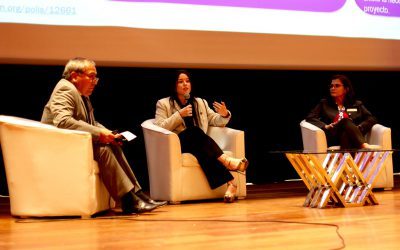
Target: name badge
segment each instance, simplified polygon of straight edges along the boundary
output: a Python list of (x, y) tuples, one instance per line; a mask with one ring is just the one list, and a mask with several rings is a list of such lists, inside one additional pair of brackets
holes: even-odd
[(357, 112), (358, 109), (356, 108), (349, 108), (348, 107), (347, 112)]

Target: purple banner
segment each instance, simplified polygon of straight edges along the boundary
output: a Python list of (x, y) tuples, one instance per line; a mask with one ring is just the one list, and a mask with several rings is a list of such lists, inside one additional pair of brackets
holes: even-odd
[(359, 8), (364, 12), (372, 15), (387, 16), (400, 17), (400, 0), (356, 0), (356, 2)]
[(112, 0), (114, 1), (137, 2), (146, 2), (169, 3), (189, 4), (200, 5), (222, 6), (237, 7), (261, 8), (270, 9), (293, 10), (304, 11), (327, 12), (332, 12), (337, 10), (341, 8), (347, 0)]

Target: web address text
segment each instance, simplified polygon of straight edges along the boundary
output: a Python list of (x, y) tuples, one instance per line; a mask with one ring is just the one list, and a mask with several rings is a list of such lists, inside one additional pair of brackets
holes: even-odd
[(71, 16), (76, 15), (76, 8), (71, 6), (41, 6), (9, 5), (0, 5), (0, 13), (22, 14), (37, 15), (60, 15)]

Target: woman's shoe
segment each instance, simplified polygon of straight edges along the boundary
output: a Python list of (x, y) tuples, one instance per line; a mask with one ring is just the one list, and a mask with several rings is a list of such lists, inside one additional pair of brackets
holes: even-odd
[(231, 171), (237, 171), (244, 172), (247, 168), (249, 163), (247, 159), (245, 158), (240, 159), (231, 157), (226, 157), (225, 160), (227, 164), (227, 169)]
[(245, 158), (241, 159), (241, 160), (238, 167), (237, 171), (244, 172), (248, 167), (249, 163), (247, 159)]
[(224, 196), (224, 202), (227, 203), (233, 203), (236, 197), (237, 187), (237, 185), (232, 183), (231, 181), (230, 183), (229, 181), (227, 190)]

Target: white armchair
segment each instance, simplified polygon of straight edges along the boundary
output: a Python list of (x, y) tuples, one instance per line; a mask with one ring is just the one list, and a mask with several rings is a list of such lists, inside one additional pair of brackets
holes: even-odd
[(11, 116), (0, 116), (0, 140), (4, 161), (10, 198), (11, 214), (15, 216), (27, 217), (32, 216), (76, 216), (89, 217), (97, 212), (109, 209), (113, 203), (109, 194), (99, 176), (99, 168), (93, 158), (92, 139), (89, 133), (80, 131), (61, 129), (35, 121)]
[[(328, 149), (327, 141), (326, 136), (324, 131), (316, 126), (303, 120), (300, 124), (302, 136), (303, 146), (304, 150), (310, 152), (324, 152)], [(383, 126), (379, 124), (375, 124), (372, 128), (370, 132), (366, 135), (366, 139), (369, 144), (375, 145), (379, 145), (383, 149), (392, 149), (391, 138), (391, 129), (387, 127)], [(391, 154), (387, 160), (379, 176), (375, 179), (374, 188), (383, 188), (386, 190), (390, 190), (394, 187), (393, 168), (393, 162)], [(339, 146), (332, 146), (328, 148), (331, 148), (337, 147)], [(320, 154), (319, 157), (324, 157), (324, 155)]]
[[(191, 153), (181, 153), (181, 146), (177, 134), (162, 128), (154, 124), (154, 119), (150, 119), (145, 121), (141, 124), (144, 134), (150, 185), (150, 194), (153, 199), (162, 200), (166, 200), (172, 203), (178, 203), (182, 201), (222, 198), (228, 186), (224, 185), (214, 190), (210, 189), (206, 178), (196, 158)], [(226, 127), (209, 127), (208, 135), (214, 139), (224, 152), (234, 157), (241, 158), (245, 156), (244, 137), (244, 131), (237, 130)], [(238, 190), (237, 194), (239, 199), (246, 197), (246, 176), (237, 172), (231, 171), (238, 186)]]

